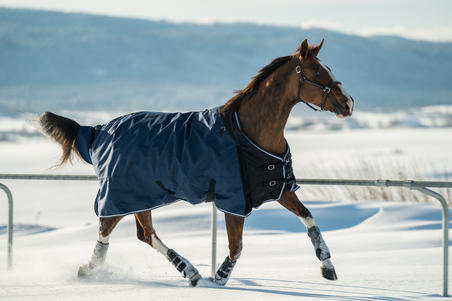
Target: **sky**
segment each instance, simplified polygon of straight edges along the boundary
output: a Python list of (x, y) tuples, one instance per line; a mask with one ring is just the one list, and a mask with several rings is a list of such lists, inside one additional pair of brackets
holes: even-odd
[(125, 1), (107, 0), (0, 0), (0, 6), (9, 7), (43, 9), (70, 12), (80, 12), (105, 15), (135, 17), (154, 20), (166, 20), (176, 22), (215, 23), (216, 22), (249, 22), (261, 24), (284, 25), (306, 28), (315, 27), (320, 27), (337, 31), (365, 36), (377, 34), (387, 34), (403, 36), (407, 38), (434, 41), (452, 41), (452, 1), (446, 0), (310, 0), (232, 0), (224, 1), (202, 0), (169, 0), (163, 1), (141, 0), (129, 0)]

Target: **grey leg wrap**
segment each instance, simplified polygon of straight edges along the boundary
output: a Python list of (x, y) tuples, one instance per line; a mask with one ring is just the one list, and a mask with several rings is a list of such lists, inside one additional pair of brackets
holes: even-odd
[(83, 277), (87, 277), (93, 274), (96, 269), (104, 264), (109, 245), (109, 243), (104, 243), (97, 241), (96, 245), (94, 249), (93, 254), (88, 264), (86, 264), (80, 267), (78, 271), (78, 277), (83, 278)]
[(182, 275), (184, 278), (188, 278), (189, 279), (192, 286), (196, 286), (197, 283), (201, 277), (197, 269), (186, 259), (180, 255), (175, 251), (171, 249), (168, 249), (167, 256), (166, 254), (167, 259), (171, 262)]
[(96, 266), (101, 265), (105, 262), (107, 251), (108, 251), (109, 243), (106, 243), (106, 244), (99, 241), (98, 240), (94, 249), (93, 254), (91, 258), (90, 263)]
[(330, 259), (331, 257), (330, 252), (322, 236), (318, 227), (314, 226), (308, 229), (308, 235), (311, 239), (313, 245), (315, 249), (316, 255), (322, 263), (320, 268), (322, 277), (323, 277), (329, 280), (336, 280), (338, 279), (333, 265)]
[(308, 229), (308, 234), (315, 249), (316, 255), (320, 261), (323, 261), (330, 258), (331, 257), (330, 252), (322, 236), (318, 227), (314, 226)]
[(228, 255), (222, 264), (217, 271), (213, 280), (216, 284), (224, 286), (227, 282), (232, 272), (232, 271), (236, 264), (236, 260), (235, 262), (233, 262)]

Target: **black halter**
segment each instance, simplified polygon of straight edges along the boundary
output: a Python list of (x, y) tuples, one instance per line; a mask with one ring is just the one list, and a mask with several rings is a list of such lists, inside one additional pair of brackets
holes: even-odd
[[(299, 82), (297, 95), (297, 99), (304, 103), (308, 106), (315, 111), (325, 111), (325, 105), (327, 96), (330, 92), (332, 86), (341, 84), (342, 83), (338, 81), (334, 81), (327, 85), (323, 85), (313, 81), (307, 79), (302, 73), (300, 61), (297, 56), (297, 60), (296, 73), (298, 74), (299, 78)], [(320, 109), (314, 107), (309, 103), (301, 98), (300, 93), (301, 88), (304, 83), (307, 83), (322, 89), (323, 93), (322, 101), (320, 107)]]

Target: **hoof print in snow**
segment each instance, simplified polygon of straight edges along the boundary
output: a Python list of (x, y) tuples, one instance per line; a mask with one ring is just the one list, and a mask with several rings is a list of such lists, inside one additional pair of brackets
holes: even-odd
[(338, 279), (334, 268), (330, 269), (332, 268), (321, 267), (321, 273), (322, 277), (329, 280), (333, 280), (333, 281)]

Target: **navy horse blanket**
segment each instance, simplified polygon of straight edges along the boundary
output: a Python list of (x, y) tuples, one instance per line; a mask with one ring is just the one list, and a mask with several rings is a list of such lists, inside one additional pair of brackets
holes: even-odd
[[(243, 145), (236, 137), (237, 133), (225, 125), (218, 108), (198, 112), (176, 113), (146, 112), (137, 112), (119, 117), (106, 124), (94, 126), (81, 126), (78, 131), (77, 140), (77, 148), (82, 158), (88, 163), (92, 164), (99, 181), (99, 189), (95, 203), (95, 213), (100, 217), (120, 216), (142, 211), (154, 209), (181, 199), (194, 204), (204, 202), (210, 193), (218, 209), (234, 215), (245, 216), (265, 201), (278, 200), (287, 184), (292, 191), (297, 188), (291, 167), (289, 146), (285, 155), (281, 157), (267, 153), (263, 155), (272, 159), (276, 165), (271, 169), (270, 181), (264, 177), (264, 181), (273, 193), (255, 201), (248, 186), (250, 174), (241, 165)], [(260, 149), (250, 141), (245, 149), (257, 151), (258, 158), (264, 150)], [(240, 129), (237, 114), (234, 127)], [(265, 167), (270, 164), (257, 160)]]

